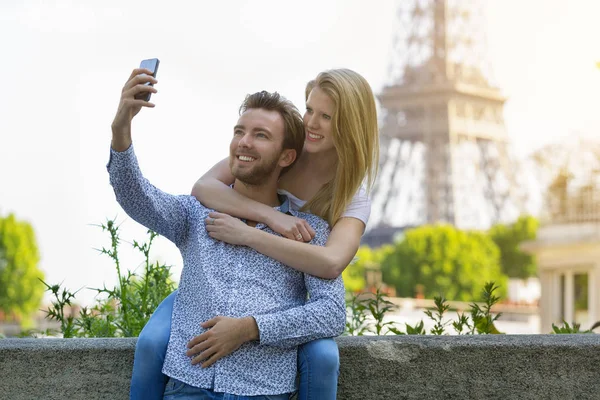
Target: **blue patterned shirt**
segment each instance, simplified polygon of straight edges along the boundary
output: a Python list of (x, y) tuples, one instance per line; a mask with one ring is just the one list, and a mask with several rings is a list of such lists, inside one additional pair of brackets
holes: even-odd
[[(111, 157), (107, 167), (117, 200), (131, 218), (171, 240), (180, 249), (184, 263), (172, 317), (171, 334), (162, 373), (191, 385), (216, 391), (246, 396), (288, 393), (294, 391), (297, 368), (297, 345), (320, 338), (337, 336), (343, 332), (345, 325), (344, 287), (341, 277), (333, 280), (324, 280), (295, 270), (248, 247), (228, 244), (208, 237), (204, 221), (211, 211), (190, 195), (175, 196), (162, 192), (142, 177), (132, 146), (124, 152), (111, 151)], [(191, 358), (186, 355), (188, 341), (205, 331), (199, 324), (218, 315), (238, 318), (253, 316), (258, 326), (260, 341), (247, 342), (234, 352), (207, 368), (191, 364)], [(289, 210), (291, 214), (307, 220), (317, 233), (311, 244), (324, 246), (330, 229), (325, 221), (315, 215)], [(258, 223), (255, 228), (277, 234), (265, 225)], [(286, 201), (280, 208), (289, 206)]]

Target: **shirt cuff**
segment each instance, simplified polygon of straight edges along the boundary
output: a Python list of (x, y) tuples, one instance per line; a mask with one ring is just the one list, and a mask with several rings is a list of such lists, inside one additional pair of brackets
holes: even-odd
[(127, 149), (121, 152), (116, 151), (110, 146), (110, 153), (109, 160), (106, 166), (108, 171), (113, 163), (117, 167), (125, 164), (129, 164), (135, 159), (135, 155), (133, 147), (132, 143)]
[(270, 315), (259, 315), (257, 316), (253, 316), (256, 322), (258, 328), (259, 336), (259, 343), (264, 345), (268, 345), (273, 343), (277, 339), (273, 336), (276, 336), (276, 330), (272, 328), (276, 327), (276, 323)]

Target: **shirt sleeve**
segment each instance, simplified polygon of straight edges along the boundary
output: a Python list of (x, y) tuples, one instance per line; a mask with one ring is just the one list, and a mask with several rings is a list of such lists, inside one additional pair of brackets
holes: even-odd
[(151, 185), (148, 180), (143, 177), (132, 146), (122, 152), (117, 152), (111, 148), (109, 161), (107, 165), (111, 184), (114, 190), (117, 201), (127, 214), (137, 222), (167, 238), (178, 245), (184, 242), (187, 230), (188, 220), (188, 213), (183, 200), (185, 196), (175, 196), (164, 192)]
[[(280, 312), (254, 316), (259, 330), (259, 339), (261, 344), (285, 348), (295, 347), (304, 343), (321, 338), (338, 336), (344, 332), (346, 322), (345, 291), (342, 276), (332, 280), (321, 279), (308, 274), (304, 274), (304, 281), (310, 297), (304, 305)], [(323, 246), (327, 239), (328, 229), (326, 223), (318, 224), (317, 234), (312, 244)]]
[(350, 217), (358, 219), (363, 222), (366, 226), (368, 222), (370, 216), (371, 208), (371, 202), (366, 189), (364, 186), (361, 186), (346, 209), (340, 217)]

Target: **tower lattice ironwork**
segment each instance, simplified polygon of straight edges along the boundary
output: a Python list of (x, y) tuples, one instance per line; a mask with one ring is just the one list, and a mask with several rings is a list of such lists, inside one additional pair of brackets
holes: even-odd
[(455, 0), (401, 0), (398, 7), (397, 26), (393, 53), (389, 72), (390, 82), (378, 96), (384, 112), (381, 130), (381, 155), (379, 175), (373, 193), (373, 226), (403, 226), (427, 223), (446, 222), (462, 228), (484, 228), (497, 221), (512, 219), (518, 215), (522, 207), (517, 188), (515, 168), (509, 157), (509, 143), (503, 119), (503, 106), (506, 99), (493, 84), (485, 50), (484, 17), (481, 1)]

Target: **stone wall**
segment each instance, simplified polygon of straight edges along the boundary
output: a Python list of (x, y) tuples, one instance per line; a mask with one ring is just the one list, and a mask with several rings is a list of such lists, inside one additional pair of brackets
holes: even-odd
[[(341, 364), (338, 399), (600, 399), (600, 334), (583, 335), (508, 335), (486, 336), (422, 336), (342, 337), (337, 339), (340, 348)], [(112, 400), (127, 399), (135, 343), (135, 339), (2, 339), (0, 343), (0, 399), (20, 400), (59, 399), (108, 399)]]

